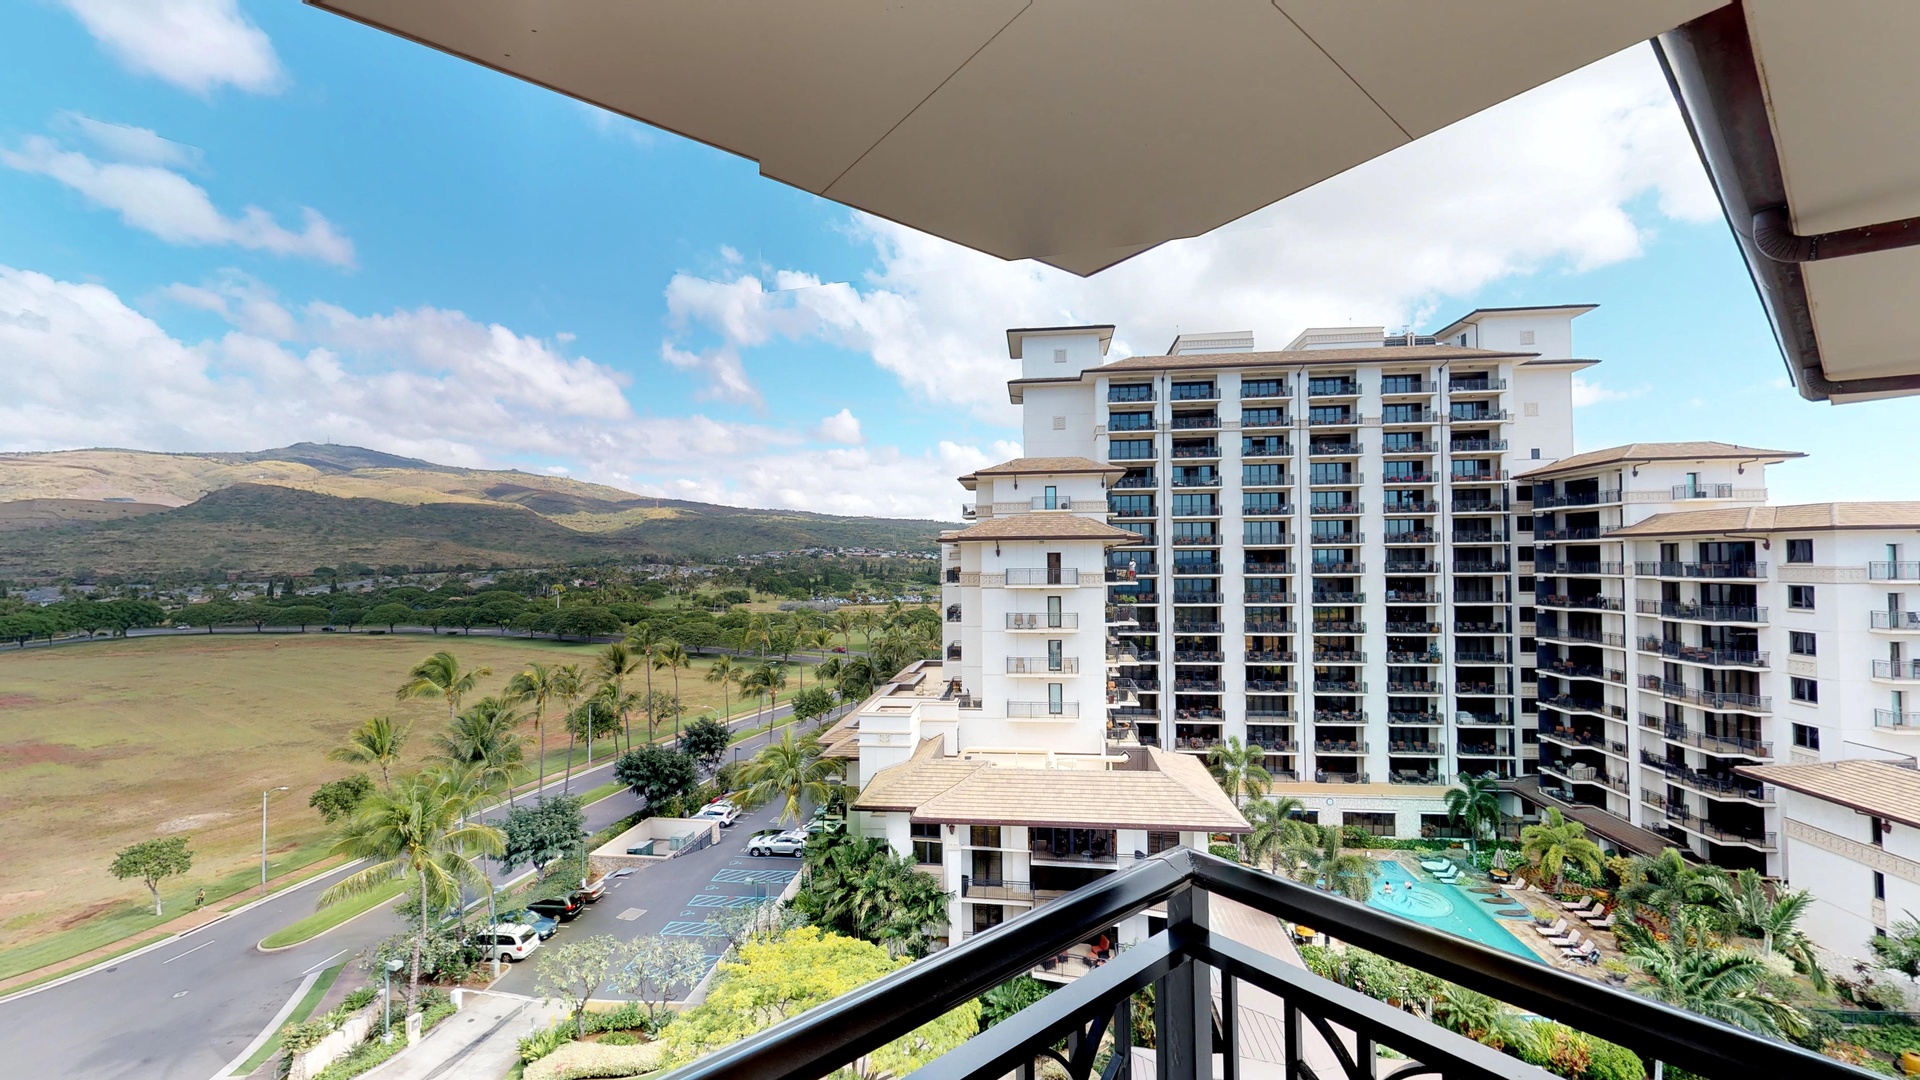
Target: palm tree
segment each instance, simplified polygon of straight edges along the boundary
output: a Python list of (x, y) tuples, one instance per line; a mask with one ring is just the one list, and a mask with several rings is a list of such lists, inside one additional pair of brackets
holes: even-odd
[(746, 800), (752, 805), (762, 805), (777, 797), (785, 799), (778, 822), (798, 821), (802, 799), (818, 804), (825, 801), (830, 793), (828, 780), (840, 774), (842, 766), (839, 762), (822, 758), (818, 739), (809, 735), (796, 742), (790, 730), (783, 734), (781, 741), (763, 747), (741, 768), (739, 779), (747, 787)]
[[(777, 699), (778, 690), (784, 687), (785, 677), (783, 666), (773, 662), (764, 662), (750, 669), (741, 680), (741, 691), (754, 693), (757, 704), (764, 699)], [(768, 742), (772, 743), (772, 729), (769, 725)], [(764, 713), (764, 707), (757, 711)]]
[(1295, 869), (1295, 879), (1360, 902), (1367, 900), (1372, 890), (1373, 861), (1364, 855), (1343, 850), (1340, 841), (1340, 829), (1319, 825), (1318, 849), (1309, 848), (1310, 857)]
[[(678, 671), (684, 669), (690, 669), (692, 665), (685, 648), (678, 641), (667, 641), (660, 646), (653, 658), (651, 667), (670, 671), (673, 679), (674, 693), (674, 709), (676, 737), (678, 733), (678, 719), (681, 709), (678, 685)], [(649, 743), (654, 739), (655, 711), (650, 707), (648, 712), (649, 718)]]
[(844, 648), (851, 656), (851, 636), (857, 625), (857, 614), (851, 610), (846, 608), (840, 608), (832, 613), (832, 630), (842, 635)]
[(1304, 804), (1292, 797), (1253, 800), (1242, 809), (1253, 830), (1243, 837), (1243, 849), (1247, 858), (1256, 862), (1265, 861), (1270, 873), (1278, 874), (1281, 865), (1297, 865), (1302, 844), (1310, 845), (1318, 838), (1310, 836), (1314, 827), (1299, 816)]
[(722, 712), (723, 724), (730, 716), (730, 691), (742, 676), (744, 670), (725, 654), (721, 654), (715, 658), (702, 679), (706, 682), (719, 685), (723, 693), (723, 707)]
[(766, 616), (756, 613), (748, 615), (748, 620), (741, 632), (742, 649), (758, 646), (762, 661), (766, 659), (766, 653), (772, 642), (772, 628)]
[(393, 720), (387, 716), (375, 716), (364, 721), (350, 733), (346, 743), (329, 752), (328, 757), (332, 760), (376, 766), (381, 774), (383, 791), (392, 792), (391, 771), (396, 763), (408, 737), (411, 727), (396, 729)]
[(1699, 867), (1687, 862), (1676, 848), (1666, 848), (1653, 857), (1633, 856), (1622, 884), (1616, 892), (1616, 901), (1630, 910), (1645, 909), (1661, 915), (1670, 926), (1677, 923), (1684, 908), (1692, 904), (1712, 904), (1719, 892), (1715, 882), (1721, 877), (1716, 869)]
[(1446, 792), (1445, 801), (1449, 822), (1462, 825), (1468, 830), (1470, 851), (1477, 853), (1477, 841), (1490, 822), (1493, 826), (1496, 837), (1501, 816), (1498, 782), (1492, 774), (1475, 777), (1462, 772), (1458, 778), (1458, 787), (1452, 787)]
[[(615, 688), (615, 700), (624, 700), (624, 680), (627, 675), (645, 666), (644, 659), (635, 655), (623, 641), (608, 644), (601, 652), (593, 668), (594, 677)], [(630, 722), (624, 710), (618, 716), (624, 730), (627, 750), (631, 750)], [(651, 693), (650, 670), (647, 680), (649, 694)]]
[(1626, 959), (1649, 980), (1644, 992), (1667, 1003), (1770, 1037), (1781, 1038), (1803, 1032), (1807, 1021), (1800, 1012), (1771, 994), (1761, 983), (1765, 965), (1757, 954), (1714, 943), (1706, 926), (1710, 915), (1696, 908), (1681, 909), (1664, 940), (1634, 923), (1623, 923), (1619, 933)]
[(1579, 822), (1566, 820), (1559, 809), (1549, 807), (1546, 821), (1523, 828), (1520, 835), (1521, 853), (1553, 886), (1559, 883), (1566, 864), (1570, 862), (1583, 868), (1591, 875), (1599, 875), (1603, 864), (1601, 848), (1586, 836), (1586, 826)]
[(420, 890), (420, 927), (412, 945), (409, 984), (409, 1010), (417, 1004), (421, 953), (433, 912), (456, 903), (462, 884), (488, 882), (475, 857), (502, 853), (505, 838), (496, 827), (464, 820), (482, 793), (450, 784), (430, 775), (409, 776), (392, 792), (375, 792), (362, 801), (332, 851), (351, 859), (371, 859), (375, 864), (339, 881), (320, 895), (320, 907), (368, 892), (389, 880), (408, 880)]
[(1729, 878), (1722, 878), (1714, 883), (1720, 908), (1735, 931), (1759, 940), (1762, 957), (1778, 952), (1792, 961), (1797, 971), (1807, 976), (1818, 991), (1826, 989), (1826, 979), (1809, 938), (1796, 925), (1812, 904), (1812, 894), (1804, 890), (1774, 894), (1758, 872), (1744, 867)]
[(1233, 800), (1236, 806), (1244, 804), (1249, 798), (1256, 799), (1264, 797), (1272, 781), (1271, 774), (1263, 767), (1264, 751), (1260, 748), (1243, 746), (1238, 736), (1229, 735), (1224, 743), (1215, 743), (1208, 751), (1207, 759), (1209, 768), (1221, 787)]
[(537, 662), (510, 678), (505, 691), (513, 702), (532, 701), (535, 708), (534, 720), (538, 745), (538, 770), (536, 776), (543, 784), (536, 789), (543, 792), (545, 747), (544, 714), (549, 699), (556, 696), (558, 670)]
[(490, 790), (503, 788), (507, 791), (509, 804), (513, 802), (513, 783), (525, 772), (524, 751), (526, 739), (516, 731), (523, 718), (511, 703), (489, 695), (458, 715), (447, 733), (436, 737), (439, 754), (445, 761), (478, 766), (478, 782)]
[(817, 665), (816, 672), (816, 684), (833, 687), (837, 689), (839, 682), (847, 667), (847, 661), (837, 656), (830, 656)]
[(1449, 983), (1442, 990), (1434, 1006), (1434, 1017), (1442, 1026), (1497, 1050), (1515, 1042), (1526, 1033), (1518, 1013), (1509, 1006), (1490, 996)]
[(475, 669), (463, 671), (457, 658), (449, 652), (441, 651), (428, 657), (409, 671), (406, 682), (396, 691), (396, 699), (443, 697), (447, 700), (449, 712), (449, 724), (453, 721), (462, 698), (476, 688), (479, 678), (491, 675), (491, 669), (483, 666)]
[(576, 701), (584, 689), (581, 669), (577, 663), (555, 667), (551, 674), (553, 685), (549, 695), (560, 700), (564, 715), (569, 717), (568, 727), (569, 741), (567, 762), (563, 778), (563, 794), (570, 793), (570, 781), (575, 737), (570, 719)]

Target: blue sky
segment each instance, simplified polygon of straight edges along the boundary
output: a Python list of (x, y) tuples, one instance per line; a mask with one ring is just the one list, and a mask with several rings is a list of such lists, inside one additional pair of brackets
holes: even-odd
[(1305, 325), (1435, 325), (1475, 305), (1599, 302), (1575, 327), (1578, 352), (1605, 360), (1582, 387), (1576, 437), (1587, 448), (1634, 440), (1711, 438), (1811, 452), (1811, 460), (1775, 470), (1775, 499), (1911, 498), (1903, 477), (1877, 464), (1893, 440), (1859, 433), (1913, 429), (1920, 402), (1808, 405), (1791, 392), (1746, 276), (1649, 56), (1632, 49), (1207, 236), (1162, 248), (1089, 280), (976, 255), (760, 178), (754, 165), (297, 4), (193, 0), (18, 0), (0, 7), (0, 38), (12, 42), (0, 89), (0, 450), (112, 445), (164, 450), (253, 449), (303, 439), (346, 441), (453, 463), (555, 471), (651, 494), (842, 512), (952, 517), (958, 473), (1018, 451), (1003, 327), (1077, 320), (1119, 323), (1117, 351), (1158, 352), (1175, 332), (1250, 328), (1271, 348)]

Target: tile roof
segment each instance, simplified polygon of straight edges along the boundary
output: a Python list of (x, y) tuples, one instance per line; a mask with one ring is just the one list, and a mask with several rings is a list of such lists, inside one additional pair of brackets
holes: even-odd
[(1778, 461), (1806, 456), (1803, 452), (1771, 450), (1713, 441), (1684, 441), (1657, 443), (1633, 443), (1583, 453), (1519, 474), (1519, 478), (1547, 476), (1617, 463), (1664, 461), (1686, 461), (1728, 459)]
[(968, 477), (1009, 475), (1014, 476), (1048, 474), (1109, 473), (1124, 474), (1126, 468), (1097, 462), (1086, 457), (1022, 457), (977, 470)]
[(1792, 532), (1867, 529), (1920, 529), (1920, 501), (1890, 501), (1886, 502), (1823, 503), (1672, 512), (1654, 515), (1643, 521), (1608, 533), (1608, 539), (1743, 532)]
[(1449, 345), (1420, 346), (1369, 346), (1352, 348), (1193, 354), (1177, 356), (1136, 356), (1088, 369), (1087, 375), (1194, 368), (1210, 368), (1319, 365), (1339, 363), (1412, 363), (1448, 360), (1486, 360), (1532, 358), (1538, 353), (1473, 349)]
[(848, 715), (820, 735), (822, 758), (844, 760), (858, 760), (858, 730), (857, 713)]
[(1920, 827), (1920, 771), (1883, 761), (1851, 759), (1813, 764), (1781, 764), (1737, 767), (1735, 771), (1745, 776), (1913, 827)]
[(942, 533), (939, 538), (942, 542), (996, 540), (1100, 540), (1128, 544), (1143, 541), (1139, 535), (1104, 523), (1095, 519), (1074, 514), (1052, 513), (1033, 513), (989, 518), (962, 530)]
[(1245, 832), (1250, 827), (1196, 758), (1145, 747), (1142, 767), (1105, 770), (1025, 767), (978, 759), (934, 757), (930, 752), (931, 739), (908, 762), (879, 771), (854, 802), (856, 810), (910, 810), (917, 822), (1186, 831)]

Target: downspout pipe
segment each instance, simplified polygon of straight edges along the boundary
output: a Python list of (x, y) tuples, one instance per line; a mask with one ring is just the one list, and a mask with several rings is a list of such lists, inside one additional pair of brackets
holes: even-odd
[(1820, 234), (1802, 235), (1794, 231), (1788, 207), (1775, 205), (1754, 212), (1751, 221), (1751, 237), (1757, 249), (1768, 258), (1781, 263), (1800, 263), (1872, 253), (1920, 245), (1920, 216)]

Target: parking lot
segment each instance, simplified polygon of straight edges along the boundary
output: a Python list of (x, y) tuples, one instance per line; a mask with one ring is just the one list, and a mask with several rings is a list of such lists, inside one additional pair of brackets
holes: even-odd
[[(780, 804), (776, 804), (740, 816), (733, 827), (724, 830), (719, 844), (647, 867), (626, 877), (609, 880), (607, 895), (561, 928), (542, 948), (551, 948), (588, 935), (611, 934), (626, 940), (654, 935), (695, 939), (706, 943), (709, 962), (717, 961), (723, 947), (707, 917), (725, 908), (747, 906), (779, 894), (801, 869), (798, 857), (750, 857), (745, 853), (749, 836), (774, 827)], [(526, 961), (514, 964), (493, 987), (501, 991), (537, 996), (535, 971), (541, 954), (538, 950)]]

